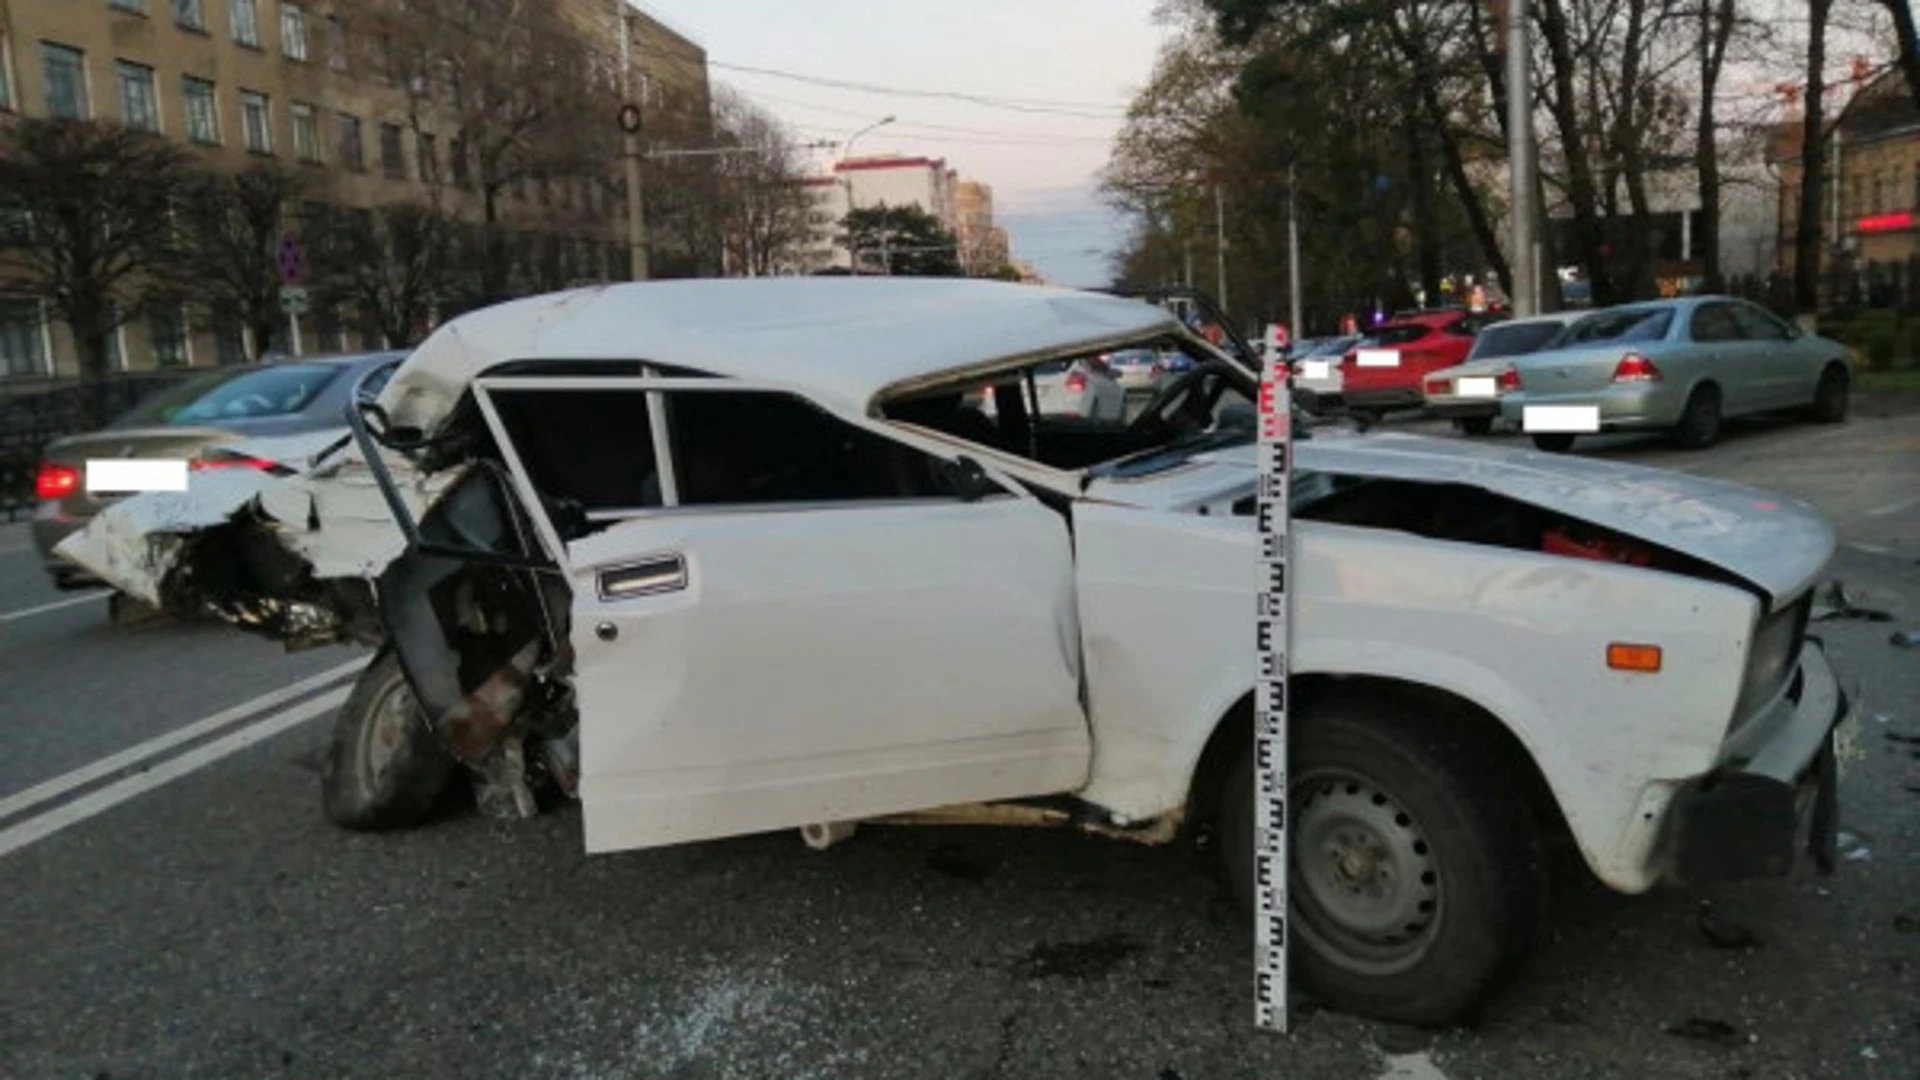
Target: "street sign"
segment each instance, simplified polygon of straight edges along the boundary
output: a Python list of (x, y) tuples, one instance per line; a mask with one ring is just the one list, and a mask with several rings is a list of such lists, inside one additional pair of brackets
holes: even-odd
[(1255, 929), (1256, 1026), (1285, 1034), (1288, 1029), (1288, 725), (1287, 700), (1290, 642), (1290, 489), (1293, 433), (1289, 366), (1273, 352), (1265, 360), (1259, 391), (1256, 614), (1257, 683), (1254, 720), (1253, 845)]
[(279, 295), (281, 310), (290, 316), (305, 314), (310, 308), (310, 296), (307, 287), (290, 285), (281, 288)]
[(292, 232), (281, 234), (276, 246), (276, 253), (283, 284), (290, 286), (298, 285), (304, 280), (305, 272), (304, 253), (297, 237)]

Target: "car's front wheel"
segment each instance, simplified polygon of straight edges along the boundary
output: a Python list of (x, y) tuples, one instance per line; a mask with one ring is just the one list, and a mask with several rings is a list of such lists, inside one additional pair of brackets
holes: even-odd
[(332, 744), (322, 770), (322, 795), (326, 815), (337, 824), (355, 830), (395, 829), (413, 825), (426, 816), (441, 795), (456, 764), (430, 731), (395, 653), (383, 649), (364, 670), (336, 720)]
[[(1385, 1020), (1440, 1025), (1470, 1016), (1533, 944), (1544, 915), (1545, 882), (1538, 837), (1528, 806), (1500, 764), (1505, 759), (1474, 733), (1471, 718), (1404, 700), (1350, 697), (1325, 700), (1296, 714), (1291, 754), (1289, 928), (1293, 976), (1310, 996), (1334, 1008)], [(1244, 906), (1254, 906), (1254, 782), (1251, 746), (1234, 763), (1222, 792), (1218, 836), (1230, 883)]]

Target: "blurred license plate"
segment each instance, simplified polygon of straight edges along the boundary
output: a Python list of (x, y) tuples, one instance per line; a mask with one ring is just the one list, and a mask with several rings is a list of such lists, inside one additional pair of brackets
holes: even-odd
[(1455, 382), (1455, 394), (1464, 397), (1496, 397), (1496, 383), (1493, 377), (1462, 377)]
[(1397, 367), (1399, 363), (1399, 354), (1397, 350), (1387, 349), (1359, 349), (1356, 358), (1357, 365), (1363, 367)]
[(1300, 376), (1307, 379), (1322, 380), (1330, 378), (1330, 362), (1325, 360), (1306, 360), (1301, 362), (1300, 369)]

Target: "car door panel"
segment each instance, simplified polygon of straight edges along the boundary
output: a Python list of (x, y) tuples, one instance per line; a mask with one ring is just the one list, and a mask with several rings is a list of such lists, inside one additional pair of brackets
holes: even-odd
[[(1028, 498), (1000, 497), (974, 502), (923, 502), (730, 512), (675, 512), (625, 522), (569, 548), (587, 848), (607, 851), (1075, 789), (1085, 781), (1090, 744), (1079, 696), (1078, 635), (1068, 537), (1060, 517)], [(626, 595), (601, 593), (605, 574), (675, 559), (685, 568), (678, 586)]]

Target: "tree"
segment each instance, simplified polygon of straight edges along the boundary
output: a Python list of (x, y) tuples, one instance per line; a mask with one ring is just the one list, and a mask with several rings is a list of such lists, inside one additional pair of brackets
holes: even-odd
[(1808, 0), (1808, 37), (1806, 45), (1806, 72), (1800, 152), (1801, 180), (1794, 249), (1794, 304), (1801, 313), (1814, 313), (1818, 309), (1821, 232), (1822, 169), (1827, 135), (1823, 130), (1823, 111), (1826, 29), (1834, 0)]
[(1910, 0), (1878, 0), (1887, 10), (1893, 21), (1897, 44), (1897, 60), (1916, 106), (1920, 104), (1920, 32), (1916, 32), (1916, 22)]
[(250, 332), (255, 359), (265, 352), (285, 323), (279, 299), (283, 279), (277, 248), (290, 212), (306, 188), (300, 176), (274, 163), (255, 164), (235, 174), (205, 174), (191, 183), (184, 202), (189, 235), (183, 252), (186, 280), (194, 296), (219, 316), (235, 319)]
[(1700, 91), (1695, 137), (1695, 163), (1700, 206), (1696, 233), (1702, 254), (1705, 283), (1708, 291), (1719, 292), (1723, 286), (1720, 253), (1720, 217), (1721, 183), (1716, 105), (1717, 89), (1736, 22), (1736, 0), (1698, 0), (1695, 40)]
[(767, 276), (796, 265), (799, 251), (812, 241), (813, 200), (803, 182), (805, 175), (794, 139), (775, 117), (733, 92), (723, 91), (715, 100), (715, 141), (718, 146), (748, 151), (716, 157), (718, 224), (729, 270), (751, 276)]
[(321, 305), (351, 307), (392, 346), (412, 345), (424, 337), (438, 308), (459, 288), (459, 226), (448, 214), (428, 204), (393, 203), (371, 210), (351, 209), (331, 211), (323, 221), (307, 223), (302, 232), (308, 239), (316, 292)]
[[(540, 190), (555, 180), (603, 182), (612, 172), (612, 150), (620, 145), (614, 124), (619, 74), (617, 58), (593, 50), (564, 5), (530, 0), (341, 0), (339, 7), (356, 44), (345, 61), (380, 74), (405, 90), (408, 123), (414, 137), (431, 136), (450, 158), (430, 184), (430, 204), (437, 209), (455, 201), (451, 190), (470, 189), (479, 202), (483, 243), (476, 256), (477, 303), (493, 303), (511, 296), (512, 252), (501, 218), (501, 203), (510, 191)], [(581, 220), (605, 221), (582, 207)]]
[(856, 267), (873, 267), (879, 272), (896, 276), (964, 276), (959, 262), (957, 239), (933, 215), (915, 205), (892, 206), (880, 205), (855, 209), (845, 217), (844, 225), (851, 239), (850, 247), (856, 253)]
[(19, 224), (0, 230), (0, 255), (15, 268), (13, 287), (46, 303), (52, 315), (68, 323), (77, 341), (82, 377), (96, 380), (109, 370), (115, 331), (155, 300), (177, 298), (179, 257), (177, 203), (188, 187), (193, 167), (185, 152), (156, 136), (105, 123), (22, 118), (9, 123), (0, 148), (0, 210)]

